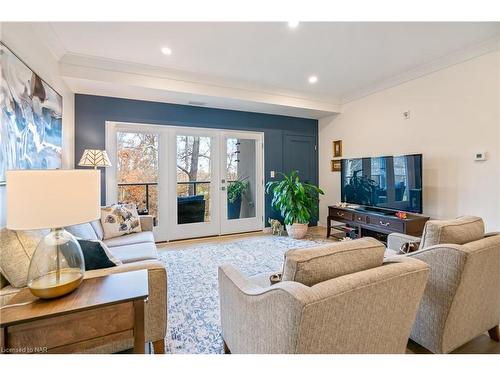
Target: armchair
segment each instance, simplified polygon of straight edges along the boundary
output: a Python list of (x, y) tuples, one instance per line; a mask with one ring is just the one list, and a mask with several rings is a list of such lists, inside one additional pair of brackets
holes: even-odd
[[(246, 277), (229, 264), (219, 267), (219, 291), (220, 295), (222, 332), (227, 351), (234, 353), (404, 353), (411, 327), (429, 273), (427, 264), (413, 259), (402, 259), (382, 264), (384, 245), (375, 240), (366, 238), (346, 243), (341, 242), (309, 249), (291, 250), (287, 252), (283, 277), (285, 281), (270, 286)], [(379, 266), (374, 266), (376, 254), (381, 254)], [(322, 282), (318, 277), (326, 279), (326, 272), (336, 273)], [(364, 249), (354, 248), (358, 245)]]
[(498, 233), (484, 234), (484, 225), (482, 219), (475, 217), (462, 217), (454, 220), (427, 222), (422, 238), (418, 238), (395, 233), (388, 236), (388, 249), (394, 254), (404, 242), (420, 242), (420, 250), (404, 255), (405, 258), (422, 260), (430, 266), (430, 276), (409, 338), (435, 353), (448, 353), (488, 330), (492, 340), (499, 341), (500, 301), (500, 237)]

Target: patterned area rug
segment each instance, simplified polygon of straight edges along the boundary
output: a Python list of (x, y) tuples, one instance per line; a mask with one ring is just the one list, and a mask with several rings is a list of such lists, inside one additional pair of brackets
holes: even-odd
[(218, 281), (217, 274), (219, 265), (232, 264), (247, 276), (251, 276), (264, 272), (281, 271), (284, 253), (289, 249), (309, 247), (325, 241), (321, 240), (295, 240), (288, 237), (268, 236), (263, 236), (220, 243), (184, 245), (177, 248), (158, 249), (160, 257), (166, 266), (168, 277), (168, 329), (166, 343), (166, 350), (171, 353), (192, 353), (219, 354), (223, 353), (223, 341), (221, 335), (219, 313)]

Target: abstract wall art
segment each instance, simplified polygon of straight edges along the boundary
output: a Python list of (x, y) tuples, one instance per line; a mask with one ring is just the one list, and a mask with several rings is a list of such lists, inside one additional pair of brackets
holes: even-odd
[(25, 169), (56, 169), (61, 168), (62, 160), (62, 97), (33, 71), (8, 48), (0, 41), (0, 61), (1, 65), (0, 78), (0, 184), (5, 184), (5, 174), (6, 170)]

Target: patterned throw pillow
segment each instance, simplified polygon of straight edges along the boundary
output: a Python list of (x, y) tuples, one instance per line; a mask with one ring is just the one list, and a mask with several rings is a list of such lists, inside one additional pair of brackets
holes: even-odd
[(112, 238), (136, 232), (141, 232), (141, 226), (137, 210), (135, 204), (130, 203), (128, 204), (116, 204), (106, 207), (101, 208), (101, 222), (104, 233), (104, 239)]

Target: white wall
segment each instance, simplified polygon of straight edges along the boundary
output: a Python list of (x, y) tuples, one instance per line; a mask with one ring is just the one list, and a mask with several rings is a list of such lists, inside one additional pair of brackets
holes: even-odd
[[(320, 151), (320, 185), (326, 192), (321, 201), (320, 215), (321, 223), (325, 223), (328, 205), (340, 201), (340, 173), (330, 172), (330, 161), (332, 157), (332, 140), (343, 140), (343, 158), (370, 156), (422, 153), (424, 166), (424, 213), (434, 218), (451, 218), (466, 214), (478, 215), (485, 219), (487, 230), (500, 230), (500, 51), (496, 51), (450, 67), (346, 104), (341, 108), (341, 114), (321, 119), (319, 127)], [(474, 153), (485, 150), (488, 154), (488, 160), (484, 162), (473, 162)], [(409, 110), (411, 114), (409, 121), (403, 119), (402, 112)]]
[[(63, 96), (63, 168), (72, 168), (74, 164), (74, 95), (63, 81), (59, 73), (59, 67), (58, 62), (45, 45), (40, 40), (30, 24), (28, 23), (8, 23), (4, 22), (0, 24), (0, 39), (11, 49), (32, 69), (44, 80), (52, 86), (57, 92)], [(5, 186), (0, 186), (0, 227), (5, 226)]]

